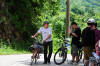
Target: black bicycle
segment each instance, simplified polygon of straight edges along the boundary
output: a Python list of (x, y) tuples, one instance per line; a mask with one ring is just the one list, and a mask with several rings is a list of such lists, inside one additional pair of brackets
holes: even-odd
[(54, 56), (54, 60), (55, 64), (60, 65), (66, 61), (68, 48), (70, 47), (69, 41), (68, 40), (64, 40), (62, 44), (61, 43), (61, 42), (60, 40), (59, 47), (60, 45), (61, 44), (61, 46), (57, 51)]
[(79, 62), (82, 58), (83, 54), (83, 48), (79, 48)]

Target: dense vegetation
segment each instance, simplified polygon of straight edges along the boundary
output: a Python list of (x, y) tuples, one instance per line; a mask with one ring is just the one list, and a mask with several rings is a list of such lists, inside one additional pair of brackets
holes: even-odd
[[(1, 41), (0, 46), (1, 47), (0, 51), (3, 47), (5, 50), (5, 43), (6, 45), (7, 46), (6, 49), (10, 44), (10, 48), (13, 48), (15, 50), (27, 50), (28, 48), (32, 43), (32, 39), (29, 37), (32, 35), (42, 26), (43, 22), (47, 20), (48, 21), (50, 22), (50, 27), (52, 27), (53, 31), (53, 38), (54, 42), (53, 43), (55, 47), (57, 44), (57, 40), (60, 39), (62, 38), (60, 37), (64, 37), (65, 33), (65, 29), (66, 15), (66, 0), (0, 0), (0, 37)], [(100, 23), (99, 20), (100, 15), (99, 10), (100, 10), (99, 3), (100, 1), (98, 0), (93, 0), (95, 1), (89, 0), (71, 0), (71, 22), (73, 21), (77, 22), (82, 29), (86, 27), (86, 23), (89, 17), (90, 18), (95, 18), (99, 24), (98, 27), (100, 27)], [(55, 48), (53, 49), (56, 50)], [(3, 39), (3, 41), (1, 40)], [(5, 42), (3, 43), (1, 42)]]

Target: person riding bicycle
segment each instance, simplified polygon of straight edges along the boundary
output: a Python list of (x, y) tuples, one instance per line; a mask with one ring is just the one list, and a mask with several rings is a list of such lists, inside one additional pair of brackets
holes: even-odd
[[(80, 46), (80, 40), (81, 34), (81, 30), (78, 26), (76, 22), (72, 22), (71, 26), (72, 25), (71, 31), (70, 32), (72, 36), (71, 49), (72, 61), (69, 63), (74, 64), (78, 64), (79, 60), (79, 53), (78, 53)], [(76, 58), (76, 62), (75, 60)]]
[(87, 25), (88, 23), (88, 27), (85, 28), (82, 33), (82, 44), (84, 48), (84, 65), (87, 66), (89, 58), (90, 57), (92, 56), (93, 49), (95, 49), (95, 32), (93, 28), (92, 30), (93, 25), (95, 22), (95, 20), (91, 18), (90, 20), (89, 18)]
[[(43, 25), (44, 26), (40, 28), (37, 33), (33, 36), (31, 37), (33, 38), (37, 36), (38, 34), (42, 33), (43, 40), (44, 48), (44, 63), (42, 64), (46, 64), (49, 63), (50, 65), (50, 61), (52, 54), (53, 49), (52, 42), (52, 30), (49, 26), (49, 22), (47, 21), (45, 21)], [(48, 50), (48, 46), (49, 48), (49, 54), (47, 54), (48, 52), (47, 48)]]

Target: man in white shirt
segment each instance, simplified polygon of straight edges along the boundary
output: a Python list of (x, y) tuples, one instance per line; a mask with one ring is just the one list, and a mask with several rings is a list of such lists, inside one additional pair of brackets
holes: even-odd
[[(49, 63), (50, 65), (50, 61), (52, 54), (53, 49), (52, 42), (52, 30), (53, 29), (49, 28), (49, 22), (47, 21), (45, 21), (43, 25), (44, 26), (40, 28), (37, 33), (33, 36), (31, 37), (33, 38), (37, 36), (38, 34), (42, 33), (43, 40), (44, 48), (44, 63), (42, 64), (46, 64)], [(49, 54), (47, 54), (48, 52), (48, 46), (49, 48)], [(47, 57), (47, 55), (48, 55), (48, 56)]]

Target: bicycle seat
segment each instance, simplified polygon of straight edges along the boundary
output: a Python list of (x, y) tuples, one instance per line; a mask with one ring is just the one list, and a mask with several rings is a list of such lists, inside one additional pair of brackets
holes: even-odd
[(43, 44), (42, 43), (38, 43), (38, 45), (43, 46)]
[(41, 48), (40, 44), (39, 46), (38, 44), (37, 48)]

